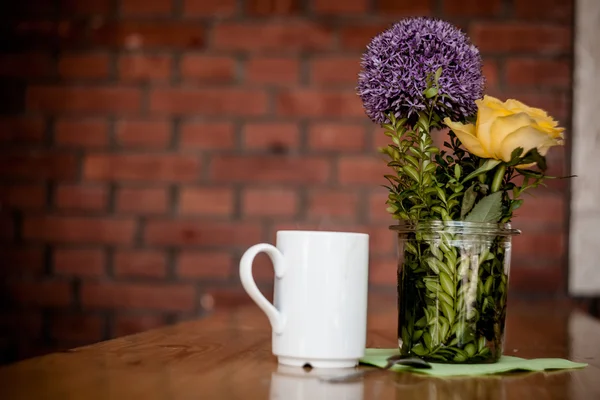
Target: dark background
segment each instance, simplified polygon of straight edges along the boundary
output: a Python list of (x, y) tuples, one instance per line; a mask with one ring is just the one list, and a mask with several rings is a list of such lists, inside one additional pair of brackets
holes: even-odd
[[(488, 93), (503, 99), (511, 97), (545, 109), (565, 126), (570, 136), (573, 48), (573, 1), (566, 0), (95, 0), (26, 0), (2, 2), (0, 46), (0, 361), (8, 361), (140, 331), (248, 302), (237, 277), (237, 261), (249, 244), (272, 240), (278, 228), (308, 228), (364, 231), (371, 235), (370, 279), (372, 291), (395, 291), (395, 238), (387, 228), (392, 221), (385, 211), (386, 190), (381, 188), (387, 168), (375, 150), (387, 138), (368, 120), (354, 91), (361, 53), (371, 38), (401, 17), (423, 15), (441, 17), (465, 29), (483, 54)], [(510, 288), (512, 297), (566, 297), (569, 181), (555, 180), (529, 197), (513, 222), (524, 234), (515, 238)], [(550, 151), (551, 174), (567, 175), (569, 146)], [(269, 263), (262, 259), (255, 272), (268, 292), (273, 278)]]

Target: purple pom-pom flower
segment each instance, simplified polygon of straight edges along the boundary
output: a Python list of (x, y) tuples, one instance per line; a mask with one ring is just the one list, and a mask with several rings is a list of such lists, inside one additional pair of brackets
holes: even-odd
[[(388, 121), (387, 114), (391, 113), (400, 118), (416, 118), (417, 114), (432, 106), (434, 111), (440, 118), (449, 117), (454, 121), (462, 121), (477, 112), (475, 101), (483, 96), (484, 82), (481, 67), (481, 57), (478, 50), (461, 30), (447, 22), (435, 19), (419, 17), (405, 19), (373, 38), (362, 57), (357, 90), (363, 102), (366, 113), (375, 122), (380, 124)], [(437, 105), (432, 103), (434, 99), (427, 99), (423, 93), (427, 88), (427, 74), (433, 75), (440, 66), (443, 72), (438, 82), (439, 86)]]

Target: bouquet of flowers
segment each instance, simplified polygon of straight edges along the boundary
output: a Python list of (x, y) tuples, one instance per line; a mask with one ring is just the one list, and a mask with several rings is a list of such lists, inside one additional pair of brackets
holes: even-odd
[[(500, 358), (506, 308), (506, 291), (510, 253), (510, 236), (519, 232), (509, 227), (513, 212), (521, 206), (523, 193), (542, 184), (546, 177), (546, 154), (551, 147), (563, 144), (563, 129), (544, 111), (511, 99), (504, 102), (484, 94), (484, 79), (479, 51), (462, 31), (445, 21), (426, 18), (409, 18), (395, 24), (371, 40), (362, 58), (357, 90), (368, 116), (383, 128), (391, 143), (380, 151), (386, 156), (390, 173), (385, 176), (388, 192), (387, 209), (399, 223), (391, 229), (398, 230), (400, 242), (399, 281), (399, 338), (401, 352), (443, 362), (493, 362)], [(447, 130), (443, 149), (435, 147), (432, 132)]]

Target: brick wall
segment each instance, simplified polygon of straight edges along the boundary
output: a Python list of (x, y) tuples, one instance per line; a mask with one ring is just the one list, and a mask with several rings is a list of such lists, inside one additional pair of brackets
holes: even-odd
[[(371, 283), (374, 290), (393, 290), (395, 279), (395, 245), (385, 210), (386, 191), (380, 188), (386, 168), (374, 149), (386, 138), (365, 116), (354, 90), (360, 54), (372, 36), (397, 19), (415, 14), (447, 18), (467, 31), (483, 53), (489, 93), (503, 98), (513, 96), (545, 109), (570, 127), (572, 43), (572, 2), (567, 0), (344, 0), (22, 0), (3, 5), (0, 66), (0, 202), (1, 284), (0, 351), (7, 360), (151, 328), (244, 302), (236, 271), (238, 258), (251, 243), (273, 240), (275, 230), (285, 227), (355, 230), (371, 233)], [(527, 200), (514, 223), (525, 232), (515, 240), (511, 287), (515, 294), (564, 295), (567, 181), (556, 180)], [(567, 173), (565, 151), (554, 149), (549, 158), (554, 174)], [(272, 280), (269, 264), (261, 258), (256, 273), (266, 289)]]

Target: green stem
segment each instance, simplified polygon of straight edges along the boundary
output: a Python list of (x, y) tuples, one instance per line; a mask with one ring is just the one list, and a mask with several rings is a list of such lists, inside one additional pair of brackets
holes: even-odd
[(490, 189), (492, 194), (493, 193), (497, 192), (500, 188), (502, 182), (506, 171), (506, 167), (505, 164), (500, 164), (497, 169), (493, 179), (493, 181)]

